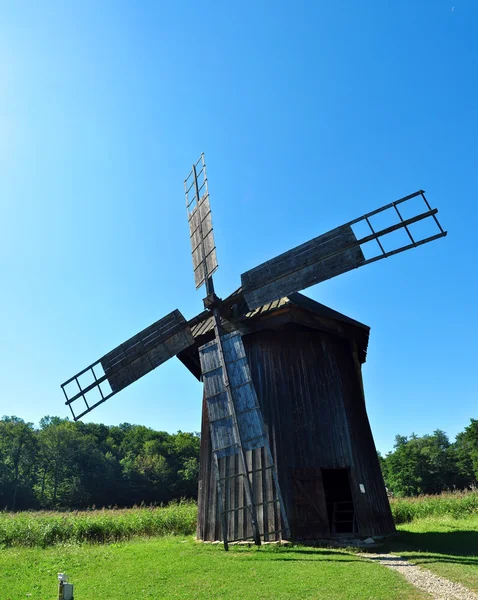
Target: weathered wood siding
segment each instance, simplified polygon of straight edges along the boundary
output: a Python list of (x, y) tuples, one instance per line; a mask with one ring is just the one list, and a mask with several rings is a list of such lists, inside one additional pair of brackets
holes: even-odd
[[(278, 331), (263, 331), (243, 338), (255, 387), (269, 434), (271, 449), (277, 468), (280, 484), (293, 537), (304, 536), (297, 529), (297, 489), (294, 476), (309, 469), (319, 472), (321, 468), (348, 468), (358, 527), (359, 535), (384, 535), (395, 531), (389, 505), (366, 412), (359, 364), (353, 343), (329, 334), (292, 324)], [(198, 537), (207, 540), (220, 539), (220, 521), (218, 517), (215, 481), (211, 461), (210, 444), (206, 411), (203, 410), (199, 504)], [(316, 520), (317, 538), (330, 536), (326, 512)], [(261, 489), (261, 497), (257, 502), (272, 498), (270, 482), (264, 481), (253, 486)], [(319, 502), (318, 510), (325, 511), (325, 502)], [(250, 462), (262, 460), (251, 453)], [(360, 483), (365, 487), (365, 493), (360, 492)], [(262, 513), (261, 519), (273, 518)], [(320, 478), (315, 485), (321, 486)]]
[(344, 225), (306, 242), (268, 261), (241, 275), (242, 290), (248, 305), (251, 310), (270, 302), (279, 299), (353, 269), (360, 265), (364, 260), (364, 256), (359, 245), (353, 246), (357, 239), (351, 227)]
[(113, 392), (117, 393), (183, 350), (194, 344), (194, 339), (184, 317), (178, 309), (149, 326), (111, 351), (99, 360)]
[[(199, 479), (197, 537), (200, 539), (214, 541), (222, 538), (221, 525), (215, 474), (212, 459), (212, 450), (206, 402), (204, 399), (201, 435), (201, 455)], [(279, 537), (270, 533), (280, 530), (280, 513), (278, 504), (274, 500), (274, 491), (272, 477), (265, 449), (265, 447), (245, 452), (247, 469), (252, 472), (250, 479), (255, 495), (256, 510), (259, 529), (262, 537), (265, 541), (274, 540)], [(243, 508), (232, 513), (228, 523), (228, 540), (251, 538), (253, 534), (251, 520), (245, 513), (247, 509)], [(227, 500), (228, 509), (232, 509), (245, 506), (246, 502), (244, 487), (240, 477), (232, 477), (225, 482), (223, 489), (224, 496)], [(239, 472), (239, 455), (224, 456), (219, 459), (220, 476), (233, 475)]]

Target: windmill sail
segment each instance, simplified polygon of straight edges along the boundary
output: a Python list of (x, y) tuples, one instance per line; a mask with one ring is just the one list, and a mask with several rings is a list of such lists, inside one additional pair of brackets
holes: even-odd
[(195, 283), (197, 289), (203, 285), (207, 280), (218, 268), (216, 249), (213, 232), (211, 211), (204, 154), (199, 159), (195, 164), (184, 182), (189, 225)]
[[(61, 386), (65, 395), (66, 403), (70, 407), (74, 420), (77, 420), (129, 385), (194, 343), (194, 339), (185, 319), (179, 310), (175, 310), (126, 341), (88, 367), (65, 382)], [(84, 408), (79, 414), (75, 414), (72, 404), (78, 400), (84, 403)]]
[(352, 269), (365, 260), (364, 256), (359, 246), (353, 245), (358, 242), (350, 226), (342, 226), (309, 241), (241, 275), (242, 289), (248, 305), (251, 310), (272, 301), (276, 300)]
[(219, 458), (238, 453), (240, 444), (247, 451), (264, 446), (266, 442), (262, 417), (255, 391), (250, 375), (246, 356), (240, 333), (238, 331), (221, 336), (223, 346), (224, 358), (228, 372), (238, 429), (234, 428), (234, 416), (230, 410), (217, 343), (216, 339), (200, 348), (200, 357), (211, 427), (212, 441), (213, 447)]
[[(218, 487), (222, 505), (224, 542), (247, 539), (239, 529), (234, 514), (240, 511), (248, 512), (252, 522), (249, 530), (254, 531), (254, 527), (258, 528), (257, 535), (267, 538), (280, 532), (289, 537), (289, 526), (272, 457), (260, 407), (252, 380), (240, 332), (236, 331), (221, 336), (203, 346), (199, 350), (211, 435), (212, 449), (217, 466)], [(241, 458), (244, 452), (249, 452), (264, 448), (265, 459), (261, 467), (255, 471), (255, 477), (250, 477), (246, 460), (238, 460), (238, 469), (227, 469), (228, 458), (237, 455)], [(264, 519), (257, 525), (257, 510), (265, 504), (273, 505), (280, 523), (282, 518), (283, 527), (269, 529), (271, 522)], [(229, 506), (231, 493), (222, 494), (222, 487), (229, 487), (235, 486), (238, 495), (243, 485), (246, 491), (247, 502), (240, 506)], [(257, 498), (262, 498), (262, 479), (257, 477), (258, 472), (264, 470), (275, 484), (269, 488), (274, 490), (274, 498), (257, 501)], [(260, 482), (260, 490), (255, 489), (254, 482)], [(247, 514), (243, 517), (248, 531)], [(254, 532), (249, 538), (254, 538)]]
[[(243, 293), (249, 308), (253, 309), (351, 270), (432, 241), (446, 235), (436, 217), (437, 209), (431, 209), (424, 195), (422, 190), (391, 203), (292, 249), (268, 261), (241, 275)], [(397, 206), (418, 196), (423, 197), (427, 210), (404, 220)], [(413, 239), (409, 226), (425, 219), (431, 220), (438, 233), (418, 240)], [(381, 242), (387, 236), (398, 230), (405, 230), (408, 237), (407, 242), (387, 253)], [(388, 227), (375, 231), (369, 219), (390, 209), (395, 211), (396, 223)], [(366, 259), (362, 250), (364, 244), (376, 240), (379, 252), (376, 256)], [(358, 238), (354, 233), (353, 226), (365, 225), (367, 234)]]
[[(257, 507), (264, 508), (265, 501), (257, 503), (245, 455), (261, 448), (265, 455), (263, 470), (274, 481), (275, 497), (266, 503), (272, 504), (278, 512), (278, 521), (282, 520), (288, 538), (288, 523), (282, 502), (276, 473), (265, 430), (261, 412), (251, 377), (240, 333), (236, 331), (226, 334), (222, 333), (220, 314), (216, 301), (212, 276), (218, 267), (213, 232), (204, 154), (200, 158), (193, 166), (185, 181), (185, 188), (196, 289), (206, 284), (206, 293), (212, 301), (210, 305), (213, 316), (215, 337), (213, 341), (199, 348), (199, 353), (209, 420), (218, 498), (222, 520), (222, 531), (224, 546), (227, 551), (229, 541), (252, 538), (258, 546), (261, 542), (261, 535), (268, 539), (269, 533), (280, 534), (282, 529), (270, 533), (263, 523), (260, 528), (257, 516)], [(244, 501), (242, 506), (229, 506), (231, 486), (235, 488)], [(235, 524), (239, 521), (239, 512), (241, 512), (241, 521), (246, 524), (241, 534)], [(239, 467), (229, 468), (237, 462)]]

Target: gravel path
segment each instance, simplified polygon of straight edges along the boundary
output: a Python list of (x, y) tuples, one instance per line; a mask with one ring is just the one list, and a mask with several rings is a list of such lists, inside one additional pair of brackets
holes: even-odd
[(392, 554), (361, 553), (360, 556), (378, 562), (383, 565), (400, 573), (414, 586), (426, 592), (432, 596), (434, 600), (478, 600), (478, 595), (473, 592), (462, 585), (448, 580), (434, 574), (428, 570), (417, 566), (403, 558)]

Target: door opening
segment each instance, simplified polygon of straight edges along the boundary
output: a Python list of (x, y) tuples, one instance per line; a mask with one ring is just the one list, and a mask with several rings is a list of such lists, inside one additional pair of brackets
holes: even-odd
[(322, 469), (322, 476), (330, 530), (332, 535), (344, 535), (356, 533), (357, 529), (354, 507), (349, 478), (349, 471), (345, 468), (339, 469)]

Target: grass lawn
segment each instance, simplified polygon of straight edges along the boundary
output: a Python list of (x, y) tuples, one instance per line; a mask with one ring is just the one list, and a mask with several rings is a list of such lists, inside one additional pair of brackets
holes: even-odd
[(232, 547), (228, 553), (223, 552), (222, 546), (195, 543), (191, 538), (170, 536), (159, 538), (140, 539), (107, 545), (70, 545), (36, 548), (17, 547), (0, 550), (0, 600), (7, 600), (50, 600), (55, 597), (57, 586), (56, 576), (59, 571), (66, 571), (75, 585), (75, 598), (82, 600), (155, 600), (162, 598), (175, 599), (255, 599), (392, 600), (424, 599), (428, 597), (415, 590), (397, 574), (379, 565), (341, 551), (303, 547)]
[(400, 541), (392, 545), (392, 550), (434, 572), (451, 580), (459, 582), (478, 593), (478, 514), (464, 518), (442, 517), (431, 517), (414, 521), (398, 526), (400, 533)]

